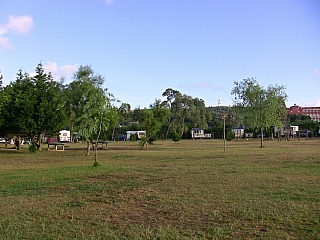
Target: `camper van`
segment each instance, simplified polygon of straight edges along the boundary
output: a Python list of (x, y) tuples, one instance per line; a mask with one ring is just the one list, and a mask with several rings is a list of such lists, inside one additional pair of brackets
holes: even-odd
[(244, 128), (240, 126), (241, 127), (232, 128), (232, 132), (233, 132), (235, 138), (241, 138), (243, 137), (245, 133), (244, 132)]
[(191, 131), (191, 138), (200, 139), (209, 139), (211, 138), (211, 134), (209, 133), (210, 134), (205, 134), (203, 129), (199, 128), (192, 128)]
[(62, 142), (70, 142), (70, 131), (66, 130), (61, 130), (59, 133), (59, 141)]
[(131, 140), (130, 139), (131, 136), (136, 134), (138, 140), (143, 139), (141, 138), (146, 137), (146, 131), (126, 131), (126, 134), (127, 140)]

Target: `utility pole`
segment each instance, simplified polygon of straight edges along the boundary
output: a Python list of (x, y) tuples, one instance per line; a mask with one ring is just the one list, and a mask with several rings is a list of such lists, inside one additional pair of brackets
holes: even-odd
[(225, 122), (226, 116), (224, 113), (222, 117), (223, 119), (223, 133), (224, 147), (224, 152), (226, 152), (226, 134), (225, 130), (226, 126), (225, 128)]
[[(225, 127), (226, 129), (225, 124), (225, 120), (226, 116), (224, 112), (222, 115), (223, 123), (223, 134), (224, 148), (224, 152), (226, 152), (226, 138)], [(220, 110), (221, 100), (218, 100), (218, 109), (220, 113)]]

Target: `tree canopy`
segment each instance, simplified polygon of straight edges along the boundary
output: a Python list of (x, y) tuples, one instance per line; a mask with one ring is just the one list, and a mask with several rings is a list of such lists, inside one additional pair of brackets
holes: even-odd
[(276, 86), (271, 85), (266, 89), (261, 86), (257, 83), (256, 79), (252, 78), (248, 78), (241, 81), (235, 81), (231, 94), (234, 95), (234, 107), (237, 112), (238, 116), (241, 116), (244, 126), (260, 130), (261, 132), (261, 148), (263, 145), (263, 135), (265, 129), (272, 126), (277, 126), (284, 121), (286, 114), (286, 107), (285, 102), (287, 98), (285, 91), (285, 87), (276, 85)]
[(31, 139), (40, 151), (41, 149), (41, 134), (50, 135), (58, 132), (65, 124), (66, 117), (63, 107), (63, 101), (61, 95), (61, 85), (52, 79), (51, 73), (45, 73), (41, 63), (39, 63), (35, 71), (37, 75), (30, 77), (27, 73), (23, 74), (21, 70), (18, 72), (16, 81), (11, 83), (3, 89), (5, 90), (7, 99), (1, 110), (1, 115), (3, 119), (2, 132), (9, 135), (16, 136), (23, 136)]
[(96, 75), (90, 66), (80, 66), (78, 70), (74, 75), (74, 81), (67, 86), (65, 90), (67, 97), (65, 107), (69, 115), (69, 121), (73, 130), (77, 131), (79, 135), (85, 137), (87, 144), (87, 150), (86, 154), (90, 155), (90, 143), (94, 137), (100, 138), (101, 131), (107, 131), (118, 112), (112, 107), (111, 102), (114, 100), (112, 94), (107, 93), (107, 89), (103, 89), (104, 78), (100, 75)]
[(117, 108), (114, 104), (115, 99), (104, 86), (106, 80), (100, 75), (95, 73), (90, 66), (80, 66), (75, 73), (71, 82), (64, 85), (63, 81), (58, 82), (54, 80), (50, 72), (46, 74), (40, 62), (35, 69), (35, 74), (31, 76), (19, 70), (16, 79), (6, 86), (2, 86), (2, 77), (0, 73), (0, 128), (1, 136), (31, 139), (38, 149), (41, 149), (41, 141), (44, 137), (55, 136), (63, 129), (67, 129), (81, 137), (87, 144), (86, 154), (90, 155), (90, 143), (99, 139), (104, 140), (113, 139), (129, 130), (147, 130), (147, 137), (144, 143), (148, 143), (160, 138), (164, 139), (171, 138), (178, 139), (191, 137), (191, 128), (201, 128), (216, 138), (221, 138), (224, 130), (222, 122), (230, 132), (232, 127), (242, 126), (253, 131), (256, 135), (258, 130), (261, 134), (261, 148), (263, 144), (263, 135), (272, 132), (271, 127), (281, 128), (285, 123), (293, 123), (304, 129), (311, 129), (316, 133), (320, 127), (310, 117), (300, 116), (287, 118), (285, 102), (287, 98), (284, 86), (270, 85), (266, 88), (262, 87), (253, 77), (234, 82), (234, 86), (231, 92), (234, 103), (233, 107), (222, 106), (214, 107), (206, 107), (203, 99), (187, 95), (169, 87), (163, 92), (164, 102), (158, 99), (148, 108), (143, 109), (139, 107), (132, 110), (129, 103), (122, 103)]

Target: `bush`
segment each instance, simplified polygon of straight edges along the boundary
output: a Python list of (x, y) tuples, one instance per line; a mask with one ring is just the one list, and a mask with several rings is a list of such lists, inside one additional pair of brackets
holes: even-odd
[(130, 137), (130, 141), (137, 141), (137, 135), (135, 134), (131, 134)]
[(29, 151), (35, 153), (38, 149), (35, 143), (35, 142), (32, 141), (29, 146)]
[(172, 137), (172, 140), (176, 142), (177, 142), (181, 140), (181, 138), (180, 134), (176, 133), (174, 133)]
[(97, 167), (101, 166), (99, 162), (95, 161), (93, 165), (93, 167)]
[(139, 149), (143, 149), (145, 145), (147, 148), (146, 144), (148, 144), (147, 141), (147, 137), (145, 137), (141, 138), (141, 140), (139, 142)]
[(226, 134), (226, 140), (229, 141), (230, 141), (235, 138), (235, 134), (231, 131), (228, 131)]

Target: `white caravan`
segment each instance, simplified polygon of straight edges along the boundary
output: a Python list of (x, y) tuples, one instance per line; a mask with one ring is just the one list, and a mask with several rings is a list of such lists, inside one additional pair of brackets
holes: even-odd
[(66, 130), (61, 130), (59, 133), (59, 141), (62, 142), (70, 142), (70, 131)]
[(146, 137), (146, 131), (126, 131), (126, 134), (127, 140), (130, 140), (130, 136), (133, 135), (137, 134), (135, 135), (137, 135), (137, 139), (143, 139), (141, 138)]

